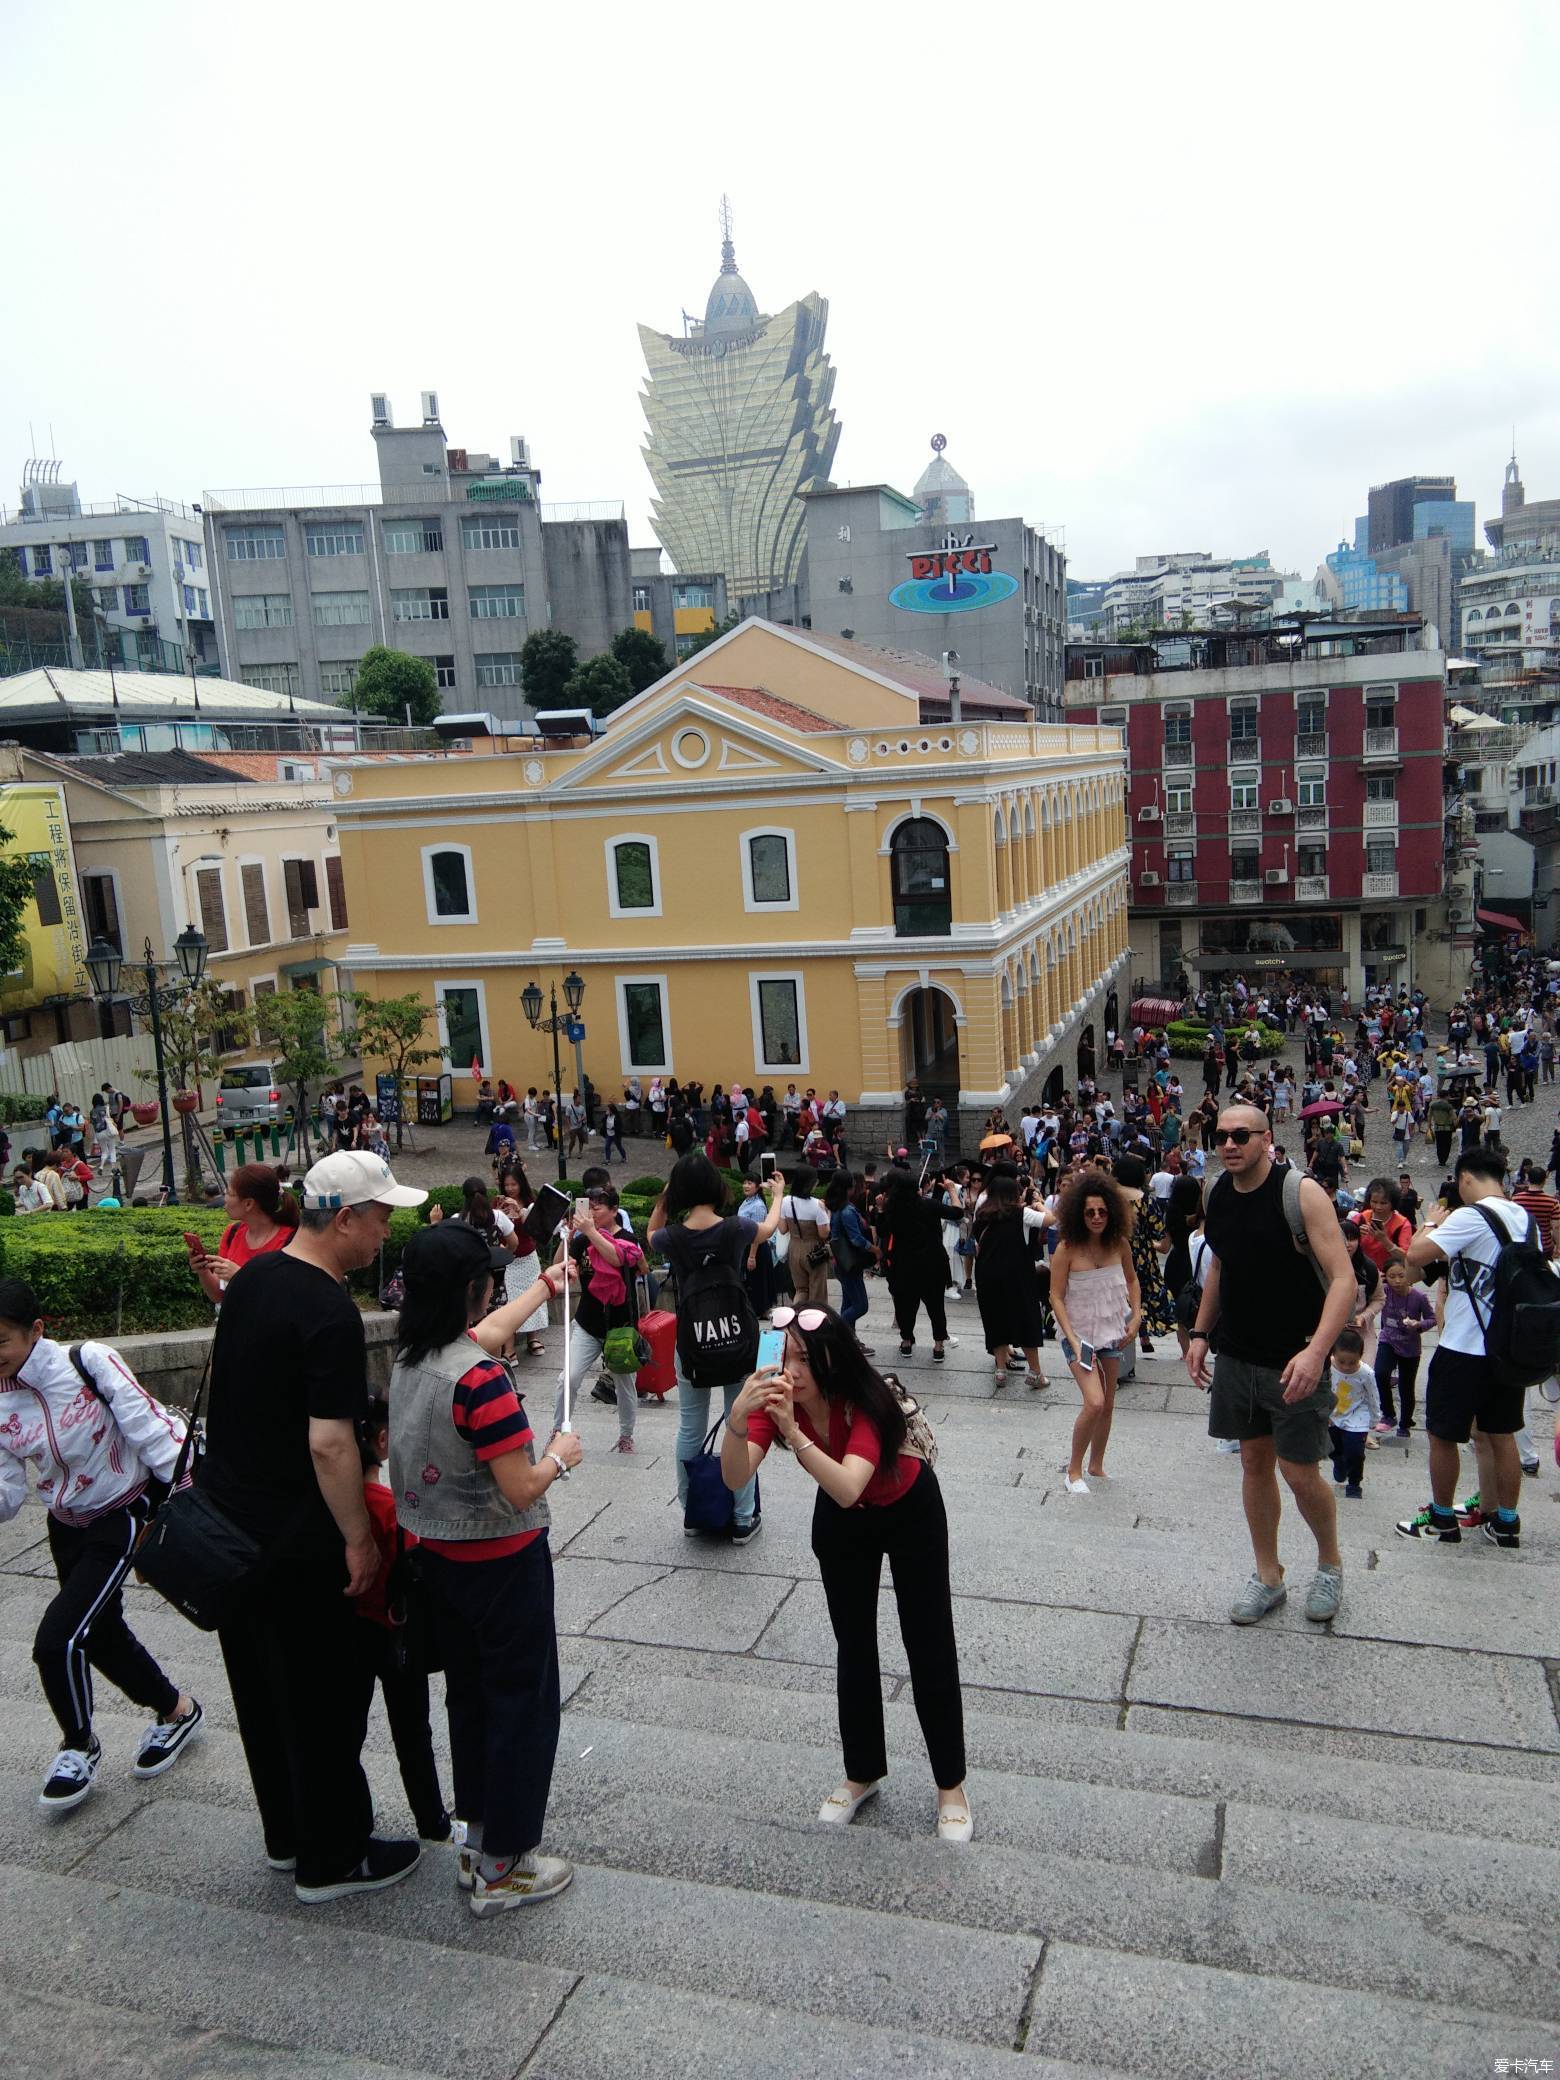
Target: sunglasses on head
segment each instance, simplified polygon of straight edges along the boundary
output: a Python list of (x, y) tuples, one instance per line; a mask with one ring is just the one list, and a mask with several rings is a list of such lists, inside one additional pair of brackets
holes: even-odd
[(1227, 1142), (1244, 1147), (1254, 1136), (1257, 1130), (1241, 1127), (1231, 1129), (1216, 1129), (1215, 1141), (1221, 1144)]
[(793, 1324), (805, 1332), (812, 1333), (822, 1327), (827, 1317), (825, 1309), (809, 1308), (801, 1310), (783, 1306), (774, 1308), (770, 1318), (772, 1327), (783, 1329)]

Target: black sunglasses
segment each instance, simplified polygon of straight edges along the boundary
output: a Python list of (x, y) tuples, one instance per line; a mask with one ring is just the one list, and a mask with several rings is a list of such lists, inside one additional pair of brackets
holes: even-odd
[(1240, 1127), (1231, 1130), (1217, 1129), (1215, 1139), (1217, 1143), (1229, 1142), (1239, 1146), (1245, 1146), (1253, 1137), (1257, 1130)]

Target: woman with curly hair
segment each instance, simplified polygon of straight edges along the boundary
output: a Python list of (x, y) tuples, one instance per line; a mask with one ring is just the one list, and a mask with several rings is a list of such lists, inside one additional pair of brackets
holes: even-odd
[(1164, 1235), (1164, 1206), (1146, 1193), (1147, 1173), (1141, 1158), (1125, 1153), (1114, 1161), (1114, 1177), (1130, 1209), (1129, 1237), (1131, 1254), (1141, 1292), (1141, 1309), (1138, 1333), (1143, 1355), (1153, 1356), (1151, 1336), (1169, 1336), (1174, 1325), (1174, 1312), (1158, 1249)]
[(1075, 1422), (1064, 1484), (1069, 1496), (1090, 1493), (1083, 1475), (1086, 1453), (1088, 1474), (1100, 1479), (1112, 1421), (1120, 1357), (1129, 1350), (1141, 1316), (1141, 1294), (1131, 1246), (1132, 1213), (1122, 1189), (1102, 1172), (1081, 1177), (1065, 1192), (1059, 1211), (1060, 1244), (1052, 1260), (1050, 1304), (1058, 1325), (1062, 1351), (1084, 1398)]

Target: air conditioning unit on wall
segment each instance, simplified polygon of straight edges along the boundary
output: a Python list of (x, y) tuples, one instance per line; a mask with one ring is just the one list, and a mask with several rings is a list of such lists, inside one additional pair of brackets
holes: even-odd
[(1161, 821), (1162, 811), (1157, 805), (1149, 805), (1140, 808), (1137, 812), (1137, 821), (1144, 823), (1149, 823)]
[(1294, 812), (1294, 804), (1289, 798), (1275, 798), (1268, 803), (1268, 813), (1272, 815), (1288, 815)]
[(1161, 877), (1158, 872), (1150, 870), (1142, 872), (1139, 876), (1139, 886), (1143, 888), (1151, 888), (1161, 886)]
[(1270, 867), (1264, 871), (1264, 882), (1268, 885), (1281, 885), (1287, 882), (1289, 878), (1287, 870), (1282, 867)]

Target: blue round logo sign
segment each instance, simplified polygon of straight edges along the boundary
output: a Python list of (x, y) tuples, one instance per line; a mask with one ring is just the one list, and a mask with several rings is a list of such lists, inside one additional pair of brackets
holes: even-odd
[(910, 554), (911, 576), (888, 594), (890, 604), (901, 610), (925, 614), (943, 614), (979, 610), (1012, 597), (1018, 590), (1018, 580), (991, 567), (995, 544), (977, 545), (967, 536), (961, 544), (950, 532), (941, 550)]

